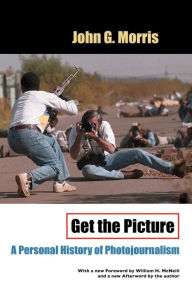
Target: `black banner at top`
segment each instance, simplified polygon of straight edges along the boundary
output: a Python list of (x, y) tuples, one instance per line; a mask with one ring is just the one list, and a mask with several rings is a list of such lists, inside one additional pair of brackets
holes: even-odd
[(102, 25), (90, 24), (75, 24), (71, 25), (57, 22), (57, 25), (52, 26), (52, 22), (44, 24), (43, 22), (41, 26), (32, 26), (22, 33), (13, 35), (2, 32), (1, 37), (0, 53), (36, 53), (77, 54), (125, 54), (129, 53), (134, 54), (148, 54), (153, 53), (157, 54), (168, 53), (192, 53), (192, 47), (189, 26), (183, 28), (179, 25), (175, 25), (175, 23), (171, 23), (167, 26), (163, 26), (155, 24), (143, 24), (135, 26), (135, 24), (106, 24)]

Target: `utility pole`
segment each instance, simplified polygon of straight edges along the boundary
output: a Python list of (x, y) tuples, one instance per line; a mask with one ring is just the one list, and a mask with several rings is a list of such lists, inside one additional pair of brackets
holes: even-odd
[(164, 71), (165, 78), (168, 78), (168, 67), (166, 65), (165, 69), (165, 73)]

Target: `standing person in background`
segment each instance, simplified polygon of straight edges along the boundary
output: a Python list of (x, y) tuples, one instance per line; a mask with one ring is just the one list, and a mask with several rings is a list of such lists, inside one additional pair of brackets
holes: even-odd
[(183, 122), (187, 114), (188, 110), (187, 106), (187, 102), (183, 99), (180, 99), (179, 102), (180, 105), (178, 110), (178, 114), (181, 121)]
[(186, 101), (189, 103), (187, 104), (191, 104), (192, 102), (192, 87), (189, 87), (191, 88), (187, 91), (186, 96)]
[(40, 81), (39, 77), (34, 72), (28, 72), (23, 75), (21, 81), (21, 88), (23, 93), (17, 100), (13, 108), (12, 115), (12, 119), (9, 125), (8, 141), (10, 146), (16, 153), (23, 154), (30, 158), (34, 163), (41, 167), (16, 175), (15, 179), (18, 186), (18, 193), (24, 197), (30, 196), (30, 190), (35, 188), (39, 185), (48, 180), (54, 179), (53, 192), (64, 192), (77, 190), (74, 186), (69, 185), (65, 180), (69, 177), (68, 169), (61, 150), (55, 138), (50, 135), (43, 134), (43, 129), (41, 125), (40, 118), (44, 114), (48, 107), (55, 109), (62, 113), (70, 115), (76, 115), (78, 111), (76, 103), (72, 100), (67, 102), (61, 99), (54, 94), (43, 91), (39, 91)]

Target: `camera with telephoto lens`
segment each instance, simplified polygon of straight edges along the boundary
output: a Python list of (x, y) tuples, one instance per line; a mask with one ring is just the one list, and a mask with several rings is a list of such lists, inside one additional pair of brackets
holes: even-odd
[(95, 123), (86, 121), (87, 122), (81, 122), (80, 124), (82, 128), (83, 132), (90, 132), (93, 130), (91, 129), (96, 130), (96, 124)]

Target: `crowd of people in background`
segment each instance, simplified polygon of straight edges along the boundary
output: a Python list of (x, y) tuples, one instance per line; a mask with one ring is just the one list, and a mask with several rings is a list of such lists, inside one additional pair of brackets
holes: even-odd
[[(178, 101), (179, 108), (178, 113), (180, 119), (183, 127), (178, 129), (175, 135), (162, 136), (158, 135), (140, 123), (133, 123), (129, 129), (127, 133), (121, 140), (120, 144), (120, 148), (145, 147), (153, 147), (159, 145), (163, 145), (172, 144), (176, 147), (187, 147), (191, 145), (192, 135), (192, 86), (183, 98), (180, 93), (174, 89), (173, 93), (168, 98), (174, 101)], [(170, 100), (159, 98), (155, 94), (150, 102), (150, 105), (139, 104), (137, 107), (140, 112), (132, 113), (121, 111), (118, 107), (117, 112), (117, 118), (138, 117), (168, 116), (170, 113), (169, 109), (165, 107), (165, 102)], [(159, 105), (156, 105), (158, 101)]]
[(152, 105), (146, 105), (140, 104), (137, 106), (138, 112), (130, 113), (131, 112), (120, 111), (120, 109), (117, 109), (117, 118), (121, 118), (136, 117), (146, 117), (163, 116), (167, 116), (169, 115), (169, 111), (162, 103), (159, 107), (155, 106), (155, 102), (153, 100), (149, 103)]

